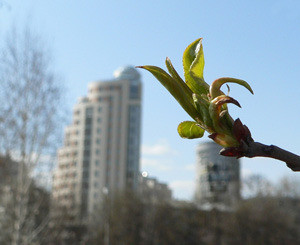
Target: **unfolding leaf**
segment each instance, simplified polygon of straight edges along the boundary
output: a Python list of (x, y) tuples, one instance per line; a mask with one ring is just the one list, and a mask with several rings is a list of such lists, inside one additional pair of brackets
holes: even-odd
[(190, 121), (184, 121), (178, 125), (178, 129), (177, 129), (180, 136), (183, 138), (191, 139), (200, 138), (203, 136), (205, 130), (200, 127), (196, 122)]
[(158, 67), (154, 66), (139, 66), (136, 68), (142, 68), (147, 70), (153, 74), (160, 82), (173, 96), (179, 103), (186, 112), (194, 119), (198, 118), (202, 119), (200, 114), (197, 111), (194, 105), (192, 96), (192, 92), (187, 86), (185, 83), (180, 82), (172, 77), (162, 69)]
[(170, 59), (167, 57), (165, 61), (166, 66), (169, 72), (174, 79), (180, 81), (184, 83), (183, 79), (180, 76), (177, 72), (175, 68), (174, 68), (172, 63)]
[(209, 102), (204, 99), (196, 94), (194, 92), (193, 97), (193, 99), (196, 107), (198, 111), (201, 115), (203, 119), (203, 126), (207, 131), (212, 132), (213, 130), (213, 125), (212, 121), (210, 117), (209, 110)]
[(227, 112), (226, 113), (222, 118), (224, 120), (220, 120), (220, 117), (222, 105), (226, 104), (227, 103), (231, 103), (236, 105), (240, 107), (240, 104), (236, 100), (231, 97), (224, 95), (220, 95), (211, 101), (209, 107), (209, 113), (213, 123), (214, 129), (219, 133), (231, 134), (231, 127), (228, 127), (227, 123), (222, 123), (227, 120), (226, 116)]
[[(253, 140), (249, 129), (238, 120), (234, 121), (228, 111), (227, 103), (232, 103), (240, 107), (239, 102), (220, 91), (222, 85), (226, 83), (236, 83), (243, 86), (253, 93), (252, 89), (248, 83), (239, 79), (225, 77), (215, 80), (210, 87), (203, 79), (204, 64), (205, 65), (202, 42), (202, 37), (189, 45), (185, 50), (183, 55), (184, 81), (179, 75), (173, 66), (169, 58), (166, 58), (166, 64), (169, 74), (161, 68), (154, 66), (140, 66), (137, 68), (142, 68), (151, 72), (179, 103), (184, 110), (195, 120), (181, 123), (178, 127), (178, 132), (181, 137), (191, 139), (203, 137), (204, 131), (210, 133), (210, 138), (220, 145), (227, 147), (222, 154), (239, 157), (239, 146), (245, 143), (247, 144)], [(227, 84), (228, 90), (229, 94), (229, 88)]]
[(229, 135), (222, 134), (216, 133), (214, 133), (208, 136), (210, 138), (218, 144), (224, 147), (237, 147), (239, 146), (239, 142), (235, 139)]
[(186, 82), (189, 87), (194, 93), (201, 94), (207, 94), (209, 90), (209, 85), (205, 82), (203, 77), (204, 63), (204, 57), (202, 43), (202, 38), (200, 38), (195, 41), (188, 46), (185, 50), (183, 56), (183, 61), (184, 73)]
[(246, 81), (234, 78), (224, 77), (216, 80), (211, 84), (210, 89), (210, 95), (212, 99), (213, 99), (222, 94), (222, 93), (220, 90), (221, 86), (226, 83), (235, 83), (245, 87), (246, 88), (253, 94), (253, 91), (251, 87)]
[(197, 77), (203, 80), (204, 81), (203, 73), (204, 69), (205, 62), (204, 57), (202, 41), (202, 39), (200, 39), (195, 49), (196, 56), (192, 63), (190, 67), (190, 71), (192, 74), (192, 75)]
[(181, 77), (179, 75), (173, 66), (170, 59), (167, 57), (165, 62), (166, 64), (166, 66), (170, 74), (176, 81), (178, 83), (182, 85), (183, 91), (184, 89), (186, 93), (190, 95), (192, 91), (190, 89), (185, 83)]

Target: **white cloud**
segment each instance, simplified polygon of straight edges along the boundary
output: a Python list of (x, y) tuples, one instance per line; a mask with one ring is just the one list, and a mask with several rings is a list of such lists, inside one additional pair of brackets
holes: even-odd
[(171, 165), (170, 161), (165, 160), (161, 159), (141, 158), (141, 165), (143, 170), (152, 172), (159, 171), (168, 171), (172, 169), (172, 165)]
[(175, 163), (174, 158), (177, 154), (177, 152), (173, 149), (171, 147), (167, 139), (159, 139), (155, 144), (149, 145), (142, 145), (142, 151), (141, 166), (143, 171), (148, 171), (151, 175), (158, 176), (168, 171), (173, 171), (175, 167)]
[(177, 180), (169, 183), (170, 188), (173, 190), (173, 196), (176, 198), (180, 197), (180, 199), (183, 199), (190, 200), (193, 196), (195, 188), (195, 181), (191, 180)]
[(184, 169), (188, 171), (195, 172), (196, 170), (196, 164), (187, 164), (189, 165), (185, 165)]
[(145, 155), (159, 156), (168, 155), (175, 155), (177, 152), (173, 149), (171, 147), (169, 143), (166, 139), (159, 139), (158, 142), (153, 145), (142, 145), (142, 154)]

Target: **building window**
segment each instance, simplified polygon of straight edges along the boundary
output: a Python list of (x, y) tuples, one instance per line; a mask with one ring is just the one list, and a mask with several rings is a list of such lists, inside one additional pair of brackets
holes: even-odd
[(85, 121), (86, 126), (85, 124), (86, 128), (90, 128), (92, 123), (92, 118), (91, 117), (87, 117)]
[(93, 107), (87, 107), (86, 110), (86, 117), (92, 117), (93, 111)]
[(131, 84), (130, 87), (130, 99), (135, 99), (139, 98), (139, 86), (137, 85)]
[(84, 157), (86, 158), (90, 156), (90, 150), (84, 150)]
[(84, 179), (88, 179), (89, 177), (89, 172), (87, 171), (83, 171), (83, 177)]
[(101, 128), (97, 128), (97, 133), (100, 134), (101, 132)]
[(96, 170), (95, 173), (95, 177), (98, 177), (99, 175), (99, 171)]
[(98, 112), (102, 112), (102, 107), (98, 107)]
[(89, 161), (83, 161), (83, 167), (85, 168), (89, 168)]
[(90, 147), (90, 140), (89, 139), (85, 139), (84, 141), (84, 145), (86, 149), (89, 145)]
[(97, 144), (100, 144), (101, 142), (100, 138), (97, 138), (96, 141)]
[(85, 134), (86, 136), (91, 135), (91, 129), (90, 128), (86, 128), (85, 130)]
[(96, 166), (99, 166), (100, 165), (100, 161), (98, 160), (96, 160), (95, 163)]
[(99, 123), (103, 122), (102, 121), (102, 118), (98, 118), (97, 121)]

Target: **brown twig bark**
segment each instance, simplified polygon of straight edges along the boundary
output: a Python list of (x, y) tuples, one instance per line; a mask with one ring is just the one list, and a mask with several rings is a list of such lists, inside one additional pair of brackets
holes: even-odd
[(288, 167), (294, 171), (300, 172), (300, 156), (283, 149), (278, 147), (274, 145), (267, 145), (257, 142), (256, 142), (251, 139), (246, 142), (245, 144), (245, 141), (241, 141), (242, 144), (237, 148), (225, 148), (220, 151), (221, 155), (237, 157), (239, 158), (242, 157), (254, 158), (255, 157), (266, 157), (276, 159), (285, 162), (287, 166)]
[(244, 156), (249, 158), (258, 157), (266, 157), (276, 159), (285, 162), (287, 166), (293, 170), (294, 171), (300, 171), (300, 156), (283, 149), (278, 147), (274, 145), (265, 145), (261, 143), (253, 141), (247, 146), (247, 150), (243, 152), (246, 154)]
[(278, 147), (274, 145), (267, 145), (254, 141), (251, 135), (251, 133), (247, 126), (242, 124), (239, 118), (234, 121), (232, 132), (235, 138), (239, 141), (240, 145), (237, 147), (233, 147), (223, 148), (220, 152), (221, 155), (225, 156), (241, 158), (242, 157), (246, 157), (250, 158), (257, 157), (266, 157), (276, 159), (285, 162), (287, 166), (294, 171), (300, 172), (300, 156)]

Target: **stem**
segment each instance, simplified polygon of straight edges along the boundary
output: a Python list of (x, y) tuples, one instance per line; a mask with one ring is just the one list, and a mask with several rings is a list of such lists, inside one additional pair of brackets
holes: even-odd
[(266, 157), (276, 159), (285, 162), (287, 166), (293, 170), (294, 171), (300, 171), (300, 156), (285, 150), (274, 145), (265, 145), (261, 143), (252, 141), (248, 146), (246, 146), (243, 152), (245, 157), (251, 158), (256, 157)]

